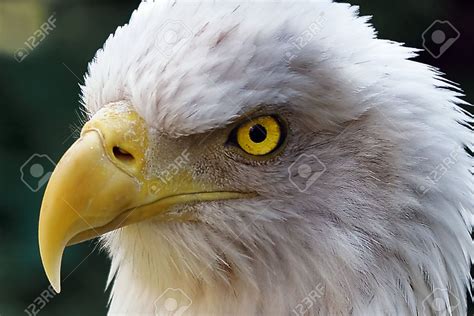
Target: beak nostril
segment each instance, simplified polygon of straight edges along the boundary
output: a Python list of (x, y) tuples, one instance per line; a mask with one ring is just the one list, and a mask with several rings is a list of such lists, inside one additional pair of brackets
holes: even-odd
[(131, 154), (127, 151), (117, 146), (116, 146), (114, 147), (113, 148), (113, 153), (116, 159), (127, 162), (132, 161), (134, 158), (132, 154)]

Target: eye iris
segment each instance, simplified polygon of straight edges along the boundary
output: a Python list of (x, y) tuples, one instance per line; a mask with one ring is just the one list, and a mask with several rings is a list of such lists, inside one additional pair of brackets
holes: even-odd
[(267, 130), (262, 125), (258, 124), (252, 126), (249, 131), (249, 136), (251, 140), (255, 143), (260, 143), (264, 141), (267, 137)]
[(246, 153), (256, 156), (261, 156), (269, 154), (279, 146), (282, 134), (281, 126), (278, 120), (271, 116), (262, 116), (256, 118), (241, 125), (233, 131), (236, 144)]

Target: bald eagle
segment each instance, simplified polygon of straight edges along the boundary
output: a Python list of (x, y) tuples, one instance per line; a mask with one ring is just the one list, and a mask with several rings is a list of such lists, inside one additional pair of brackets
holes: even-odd
[(462, 91), (433, 68), (412, 60), (417, 51), (392, 41), (378, 39), (367, 17), (359, 17), (357, 7), (325, 0), (289, 1), (194, 1), (144, 1), (131, 16), (130, 22), (111, 35), (90, 64), (82, 91), (82, 102), (89, 116), (80, 136), (59, 162), (46, 189), (39, 219), (39, 247), (45, 271), (55, 290), (60, 291), (60, 266), (64, 247), (99, 236), (111, 259), (109, 282), (112, 286), (109, 314), (126, 315), (397, 315), (466, 315), (469, 289), (472, 281), (469, 271), (474, 249), (470, 234), (474, 216), (472, 160), (465, 149), (473, 146), (472, 117), (461, 109)]

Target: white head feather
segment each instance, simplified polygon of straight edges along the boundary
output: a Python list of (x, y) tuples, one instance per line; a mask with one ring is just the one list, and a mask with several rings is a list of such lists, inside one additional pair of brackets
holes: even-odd
[[(234, 185), (252, 189), (260, 193), (256, 199), (206, 203), (184, 206), (199, 215), (199, 223), (165, 223), (150, 221), (132, 225), (106, 235), (104, 239), (112, 258), (111, 279), (115, 276), (109, 313), (153, 314), (156, 300), (169, 288), (180, 288), (192, 301), (187, 312), (200, 315), (285, 315), (301, 310), (300, 302), (312, 302), (306, 315), (396, 315), (434, 312), (432, 291), (439, 289), (441, 301), (456, 315), (466, 315), (465, 294), (470, 285), (469, 271), (474, 249), (470, 234), (473, 217), (473, 179), (469, 171), (472, 161), (462, 146), (473, 146), (473, 132), (460, 124), (473, 121), (455, 105), (462, 103), (458, 89), (431, 67), (410, 60), (416, 51), (393, 42), (377, 39), (367, 17), (358, 17), (358, 8), (329, 1), (215, 2), (160, 1), (143, 3), (133, 14), (129, 24), (117, 29), (91, 63), (83, 91), (83, 102), (91, 114), (110, 102), (126, 101), (132, 104), (148, 123), (152, 132), (174, 139), (213, 131), (256, 109), (283, 114), (291, 122), (287, 148), (281, 156), (270, 163), (250, 164), (218, 156), (203, 166), (204, 173), (216, 166), (224, 170)], [(303, 154), (314, 156), (312, 168), (324, 166), (325, 172), (303, 193), (288, 180), (288, 168)], [(176, 30), (179, 41), (172, 44), (166, 42), (166, 29)]]

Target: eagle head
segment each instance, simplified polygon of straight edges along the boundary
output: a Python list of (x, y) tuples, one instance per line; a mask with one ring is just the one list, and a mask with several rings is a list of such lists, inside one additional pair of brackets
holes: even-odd
[(197, 315), (344, 315), (375, 315), (430, 314), (442, 310), (465, 315), (470, 265), (474, 251), (470, 235), (473, 212), (472, 160), (464, 149), (473, 145), (473, 132), (465, 127), (474, 120), (459, 108), (461, 91), (429, 66), (410, 60), (417, 51), (377, 37), (367, 18), (358, 16), (358, 8), (325, 0), (254, 2), (235, 1), (197, 2), (159, 0), (143, 2), (133, 14), (129, 23), (110, 36), (89, 66), (81, 96), (88, 116), (79, 138), (59, 162), (45, 193), (39, 223), (40, 252), (48, 278), (59, 292), (61, 256), (66, 246), (100, 236), (113, 261), (108, 283), (113, 283), (110, 313), (147, 314), (172, 308), (162, 296), (180, 289), (174, 303)]

